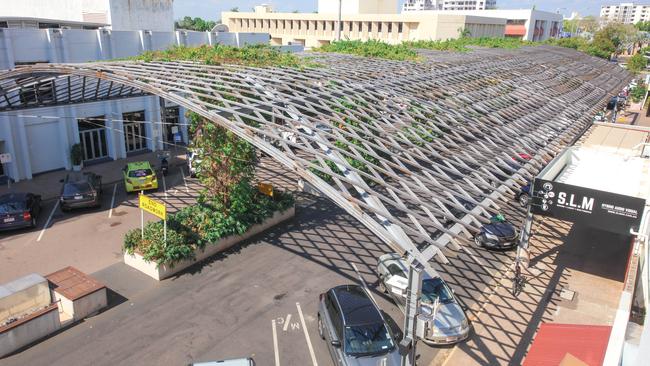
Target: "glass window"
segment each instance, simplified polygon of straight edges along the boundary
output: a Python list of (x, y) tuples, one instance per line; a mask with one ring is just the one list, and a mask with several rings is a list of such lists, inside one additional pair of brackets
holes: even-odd
[(421, 303), (433, 304), (438, 297), (441, 303), (448, 303), (453, 301), (453, 296), (451, 291), (444, 281), (440, 278), (435, 278), (433, 279), (428, 279), (423, 281), (422, 288)]
[(0, 213), (4, 214), (9, 213), (13, 213), (18, 211), (22, 211), (26, 210), (25, 203), (21, 201), (15, 201), (13, 202), (7, 202), (0, 204)]
[(404, 271), (402, 267), (397, 264), (393, 263), (387, 267), (389, 273), (393, 276), (397, 276), (406, 277)]
[(371, 324), (355, 326), (349, 326), (345, 327), (345, 332), (344, 349), (347, 355), (359, 356), (381, 354), (389, 352), (394, 348), (394, 342), (388, 329), (384, 323)]
[(153, 173), (151, 169), (139, 169), (135, 170), (132, 170), (128, 172), (128, 176), (132, 178), (139, 178), (148, 176), (153, 174)]
[(63, 195), (66, 196), (78, 194), (88, 192), (92, 190), (90, 184), (87, 182), (72, 182), (74, 183), (69, 183), (65, 184), (63, 192)]

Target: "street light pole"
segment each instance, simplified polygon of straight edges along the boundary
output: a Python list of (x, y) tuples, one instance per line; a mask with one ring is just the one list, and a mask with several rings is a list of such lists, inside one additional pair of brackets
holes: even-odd
[(340, 41), (341, 39), (341, 30), (342, 12), (342, 0), (339, 0), (338, 14), (337, 31), (337, 41)]

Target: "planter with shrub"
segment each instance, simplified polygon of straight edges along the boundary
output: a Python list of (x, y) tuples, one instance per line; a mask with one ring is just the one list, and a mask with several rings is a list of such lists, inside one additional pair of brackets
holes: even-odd
[(79, 171), (82, 169), (83, 159), (83, 151), (82, 147), (80, 143), (76, 143), (71, 146), (70, 151), (70, 155), (71, 161), (73, 168), (74, 171)]

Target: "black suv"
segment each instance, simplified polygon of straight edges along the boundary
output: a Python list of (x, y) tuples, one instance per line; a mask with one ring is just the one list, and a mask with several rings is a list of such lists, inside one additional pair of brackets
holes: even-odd
[(378, 365), (395, 366), (400, 365), (399, 351), (391, 331), (382, 314), (363, 287), (356, 285), (342, 285), (333, 288), (320, 295), (318, 318), (318, 328), (320, 337), (327, 341), (328, 349), (335, 365)]
[(61, 190), (60, 204), (62, 211), (67, 211), (74, 208), (97, 207), (101, 207), (101, 196), (103, 192), (101, 180), (101, 176), (91, 172), (74, 172), (67, 175), (65, 179), (61, 180), (63, 186)]

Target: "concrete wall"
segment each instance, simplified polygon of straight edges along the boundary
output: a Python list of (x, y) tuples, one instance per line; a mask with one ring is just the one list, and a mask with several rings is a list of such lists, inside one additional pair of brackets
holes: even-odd
[(2, 16), (39, 18), (83, 22), (81, 21), (111, 24), (110, 28), (114, 30), (136, 30), (174, 31), (173, 8), (173, 0), (60, 0), (56, 1), (48, 0), (30, 0), (8, 1), (2, 5)]
[(61, 325), (56, 305), (54, 305), (39, 315), (29, 320), (11, 327), (7, 330), (0, 332), (0, 357), (7, 355), (40, 339), (60, 329)]
[(31, 274), (0, 286), (0, 324), (12, 317), (20, 317), (34, 309), (38, 309), (50, 305), (51, 301), (49, 288), (47, 280), (43, 277), (37, 274)]
[(166, 278), (170, 277), (186, 268), (218, 253), (226, 250), (240, 242), (260, 233), (278, 224), (291, 218), (295, 215), (295, 207), (292, 207), (283, 212), (277, 212), (271, 217), (258, 224), (254, 225), (246, 231), (243, 235), (237, 236), (231, 236), (221, 239), (216, 243), (211, 244), (202, 250), (195, 250), (195, 260), (190, 260), (182, 261), (173, 265), (165, 264), (159, 266), (153, 262), (148, 262), (139, 254), (135, 253), (131, 255), (124, 253), (124, 263), (159, 281)]
[(74, 322), (79, 321), (95, 314), (107, 307), (107, 291), (105, 287), (99, 290), (75, 300), (69, 299), (53, 290), (52, 293), (52, 297), (59, 302), (61, 311), (66, 314), (66, 318)]

